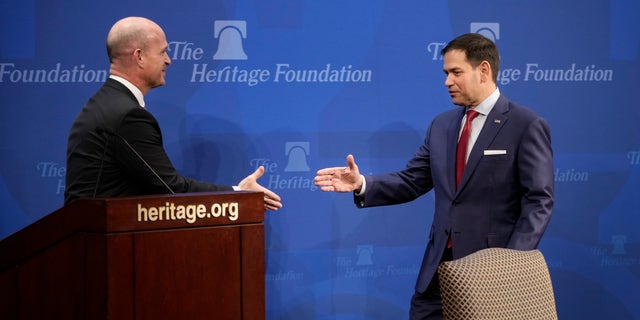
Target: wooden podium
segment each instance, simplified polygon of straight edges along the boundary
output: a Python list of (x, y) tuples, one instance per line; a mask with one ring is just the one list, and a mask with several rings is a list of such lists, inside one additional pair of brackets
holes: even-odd
[(264, 211), (263, 194), (256, 192), (225, 192), (221, 193), (201, 193), (101, 199), (85, 199), (76, 201), (48, 215), (0, 242), (0, 319), (265, 319), (265, 296)]

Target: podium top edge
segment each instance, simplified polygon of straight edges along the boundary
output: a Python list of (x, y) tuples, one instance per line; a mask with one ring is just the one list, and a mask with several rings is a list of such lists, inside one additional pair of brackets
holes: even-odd
[(231, 196), (246, 195), (254, 194), (263, 196), (263, 192), (240, 190), (236, 191), (224, 191), (202, 192), (185, 193), (163, 194), (142, 195), (134, 196), (112, 197), (80, 198), (66, 205), (69, 206), (79, 202), (123, 202), (139, 200), (183, 198), (202, 198), (214, 196), (220, 196), (227, 195)]

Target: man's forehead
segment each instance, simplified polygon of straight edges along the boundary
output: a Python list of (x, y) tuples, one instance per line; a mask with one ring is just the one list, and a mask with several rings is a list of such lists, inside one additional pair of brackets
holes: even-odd
[(449, 70), (456, 69), (460, 69), (469, 67), (470, 65), (469, 61), (466, 59), (466, 55), (464, 51), (458, 50), (460, 52), (456, 53), (451, 51), (444, 55), (444, 69)]

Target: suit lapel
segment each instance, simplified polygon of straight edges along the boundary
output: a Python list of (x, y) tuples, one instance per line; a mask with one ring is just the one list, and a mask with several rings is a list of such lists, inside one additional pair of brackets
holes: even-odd
[(487, 150), (509, 118), (505, 115), (508, 111), (508, 101), (502, 94), (489, 114), (470, 153), (460, 185), (459, 190), (464, 186), (477, 167), (484, 153), (484, 150)]

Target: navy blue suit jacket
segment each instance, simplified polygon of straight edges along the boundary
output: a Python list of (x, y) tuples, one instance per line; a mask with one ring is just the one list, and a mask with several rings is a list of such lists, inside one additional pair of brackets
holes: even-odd
[(435, 194), (435, 210), (428, 243), (416, 285), (416, 291), (424, 292), (435, 275), (450, 234), (453, 242), (453, 258), (457, 259), (484, 248), (495, 247), (529, 250), (536, 248), (549, 222), (553, 206), (554, 178), (550, 131), (547, 122), (528, 109), (513, 102), (501, 95), (489, 115), (472, 149), (459, 188), (455, 187), (455, 159), (457, 140), (465, 108), (458, 108), (439, 115), (433, 119), (423, 143), (403, 171), (366, 177), (366, 189), (364, 197), (355, 197), (356, 205), (363, 207), (397, 204), (410, 201), (433, 189)]

